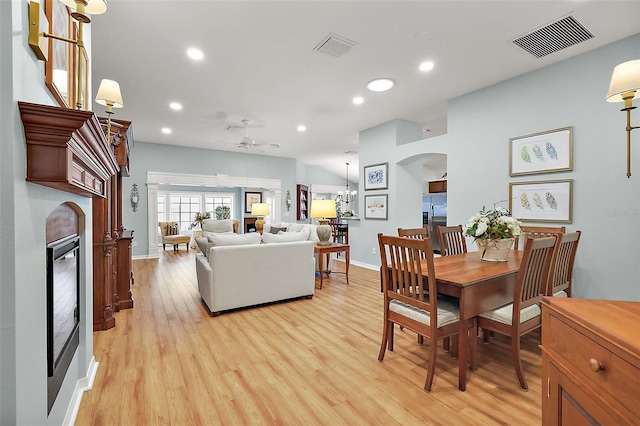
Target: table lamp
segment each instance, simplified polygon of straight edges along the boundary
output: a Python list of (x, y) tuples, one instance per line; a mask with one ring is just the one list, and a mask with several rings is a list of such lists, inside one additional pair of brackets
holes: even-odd
[(257, 219), (255, 223), (256, 229), (258, 233), (262, 234), (264, 225), (264, 216), (269, 215), (269, 205), (265, 203), (252, 203), (251, 214), (253, 216), (257, 216)]
[(332, 233), (332, 229), (328, 219), (337, 217), (336, 206), (335, 200), (323, 200), (313, 199), (311, 205), (311, 209), (310, 218), (317, 218), (319, 222), (317, 229), (317, 233), (319, 240), (319, 245), (327, 245), (331, 244), (330, 238)]

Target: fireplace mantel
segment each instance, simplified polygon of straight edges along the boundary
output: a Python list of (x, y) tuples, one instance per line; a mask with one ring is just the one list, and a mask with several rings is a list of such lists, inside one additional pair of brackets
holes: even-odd
[(107, 197), (107, 181), (120, 170), (114, 154), (106, 139), (97, 117), (93, 112), (22, 102), (18, 102), (27, 145), (27, 181), (88, 197)]

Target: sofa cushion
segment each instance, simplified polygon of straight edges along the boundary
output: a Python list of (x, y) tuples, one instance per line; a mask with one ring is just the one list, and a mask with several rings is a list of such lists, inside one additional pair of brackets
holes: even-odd
[(269, 233), (273, 234), (277, 234), (281, 231), (287, 232), (287, 227), (285, 226), (270, 226), (268, 230)]
[(201, 224), (203, 235), (207, 235), (204, 233), (216, 233), (233, 232), (233, 219), (212, 220), (214, 219), (204, 219)]
[(282, 232), (282, 231), (277, 234), (267, 233), (262, 233), (262, 242), (266, 244), (271, 243), (279, 243), (299, 241), (306, 241), (308, 238), (308, 231), (304, 230), (299, 232)]
[(213, 247), (213, 243), (209, 243), (209, 242), (207, 237), (195, 237), (196, 245), (197, 243), (199, 250), (206, 256), (204, 257), (208, 257), (209, 251), (210, 248)]
[(295, 223), (288, 226), (287, 231), (290, 232), (298, 232), (303, 230), (304, 228), (304, 224), (301, 224)]
[(213, 244), (213, 246), (247, 245), (256, 244), (260, 244), (261, 240), (259, 233), (248, 233), (244, 234), (226, 233), (213, 233), (207, 236), (208, 242)]

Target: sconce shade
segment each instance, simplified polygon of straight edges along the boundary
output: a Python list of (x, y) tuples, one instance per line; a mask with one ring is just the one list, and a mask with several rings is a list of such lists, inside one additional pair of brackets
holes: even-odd
[(119, 84), (115, 81), (107, 79), (102, 79), (95, 99), (98, 104), (105, 106), (109, 106), (110, 103), (113, 108), (123, 108), (123, 102)]
[(630, 99), (635, 99), (640, 97), (640, 59), (626, 62), (620, 64), (615, 67), (612, 75), (609, 89), (606, 100), (609, 102), (623, 102), (622, 94), (635, 91), (635, 95)]
[[(85, 13), (94, 15), (95, 14), (101, 14), (107, 11), (107, 4), (106, 0), (85, 0), (87, 4), (84, 9)], [(77, 10), (77, 0), (61, 0), (61, 2), (73, 10)]]
[(269, 214), (269, 205), (265, 203), (253, 203), (252, 206), (251, 211), (251, 215), (254, 216), (265, 216)]
[(322, 218), (326, 219), (331, 218), (337, 218), (336, 204), (335, 200), (319, 200), (315, 199), (312, 200), (310, 217), (313, 218)]

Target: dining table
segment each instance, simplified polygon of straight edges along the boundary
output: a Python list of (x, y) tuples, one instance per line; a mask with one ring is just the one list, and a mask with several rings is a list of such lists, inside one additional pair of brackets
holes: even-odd
[[(482, 313), (505, 305), (513, 302), (516, 280), (522, 258), (523, 251), (511, 250), (506, 261), (501, 262), (487, 261), (481, 259), (480, 252), (470, 252), (461, 254), (437, 257), (433, 259), (438, 293), (454, 297), (459, 300), (459, 312), (460, 316), (458, 337), (459, 391), (465, 391), (467, 372), (466, 365), (468, 352), (466, 322)], [(424, 278), (428, 277), (426, 266), (423, 270)]]

